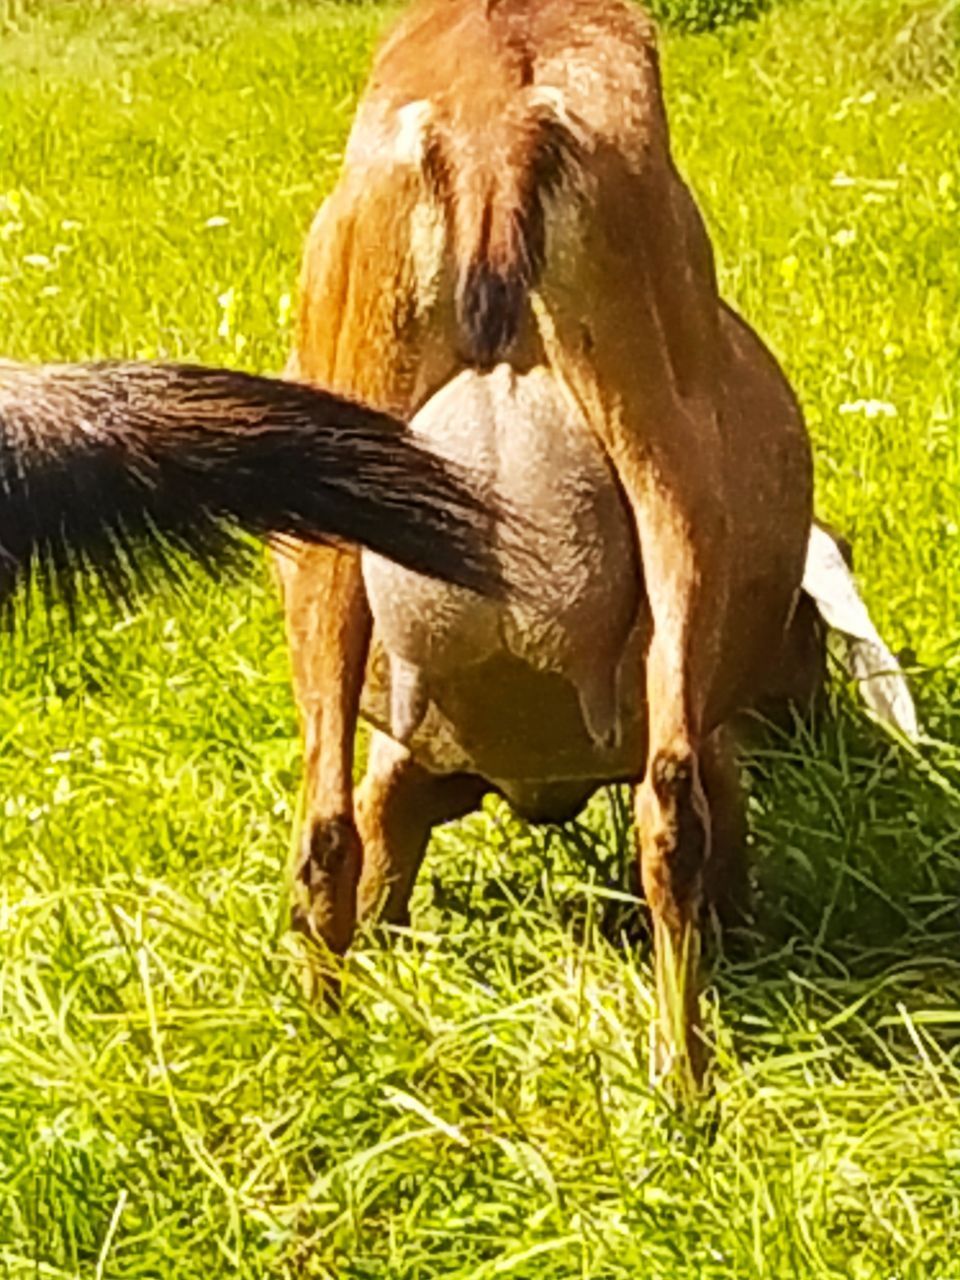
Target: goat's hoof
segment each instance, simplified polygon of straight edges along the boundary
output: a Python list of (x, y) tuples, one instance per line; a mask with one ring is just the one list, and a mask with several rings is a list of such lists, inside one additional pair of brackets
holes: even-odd
[(322, 890), (328, 881), (339, 879), (345, 872), (349, 872), (351, 863), (355, 863), (358, 871), (361, 857), (360, 839), (353, 819), (342, 816), (336, 816), (317, 820), (311, 826), (297, 870), (297, 881), (312, 897)]
[(362, 856), (361, 840), (352, 819), (337, 816), (315, 820), (302, 841), (302, 853), (295, 870), (291, 911), (291, 928), (313, 942), (318, 956), (327, 953), (329, 960), (343, 955), (350, 945), (356, 924), (357, 892)]

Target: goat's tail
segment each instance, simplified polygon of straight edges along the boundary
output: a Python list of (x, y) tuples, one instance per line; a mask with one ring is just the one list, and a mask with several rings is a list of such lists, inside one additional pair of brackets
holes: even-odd
[(491, 119), (484, 109), (481, 120), (430, 118), (425, 125), (424, 166), (427, 180), (444, 208), (456, 266), (456, 313), (463, 359), (476, 366), (487, 369), (505, 357), (517, 336), (530, 289), (536, 286), (546, 261), (546, 204), (566, 184), (574, 187), (581, 148), (577, 133), (551, 96), (541, 89), (518, 89), (510, 105)]
[(126, 602), (157, 573), (182, 582), (184, 552), (212, 572), (249, 565), (243, 533), (317, 541), (332, 539), (360, 544), (415, 570), (486, 593), (498, 594), (504, 587), (491, 539), (497, 513), (456, 470), (417, 445), (397, 420), (298, 383), (203, 367), (123, 363), (30, 367), (0, 362), (0, 603), (8, 602), (18, 582), (35, 576), (45, 595), (58, 594), (73, 611), (79, 578), (85, 572), (98, 580), (111, 598)]

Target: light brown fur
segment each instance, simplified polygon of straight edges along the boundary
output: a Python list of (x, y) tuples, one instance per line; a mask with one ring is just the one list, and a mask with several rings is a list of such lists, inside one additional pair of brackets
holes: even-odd
[[(759, 695), (777, 662), (801, 583), (812, 502), (811, 454), (798, 406), (776, 363), (747, 325), (718, 297), (711, 248), (695, 204), (672, 162), (651, 25), (633, 5), (607, 0), (418, 0), (382, 48), (359, 112), (339, 185), (319, 214), (306, 249), (297, 357), (300, 376), (409, 419), (463, 368), (485, 372), (506, 360), (520, 382), (539, 369), (576, 408), (598, 458), (611, 468), (640, 553), (611, 565), (601, 542), (589, 552), (604, 571), (631, 575), (641, 593), (633, 628), (620, 648), (617, 743), (600, 745), (583, 726), (562, 644), (538, 663), (505, 647), (484, 665), (434, 673), (430, 636), (420, 644), (432, 705), (407, 749), (379, 734), (356, 805), (351, 788), (352, 742), (372, 629), (358, 559), (343, 552), (309, 551), (284, 571), (288, 625), (307, 746), (305, 819), (299, 856), (300, 918), (338, 952), (348, 946), (359, 902), (401, 921), (432, 823), (456, 816), (494, 785), (533, 817), (554, 819), (573, 811), (598, 784), (621, 777), (633, 781), (644, 888), (654, 922), (660, 1018), (654, 1065), (686, 1082), (699, 1079), (704, 1062), (696, 990), (698, 919), (710, 867), (728, 866), (715, 893), (734, 877), (740, 817), (727, 724)], [(377, 643), (365, 701), (383, 731), (391, 728), (377, 693), (384, 682), (382, 644)], [(401, 641), (408, 578), (384, 578), (373, 600), (398, 600)], [(430, 596), (444, 610), (453, 596)]]

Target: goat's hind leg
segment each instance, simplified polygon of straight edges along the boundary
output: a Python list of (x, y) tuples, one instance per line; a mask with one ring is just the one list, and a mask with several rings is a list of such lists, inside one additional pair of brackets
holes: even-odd
[(348, 949), (356, 924), (356, 896), (363, 854), (354, 819), (352, 771), (357, 712), (369, 641), (370, 625), (357, 554), (334, 549), (299, 546), (292, 555), (279, 553), (275, 562), (282, 586), (295, 689), (303, 732), (305, 762), (299, 814), (294, 835), (292, 920), (294, 927), (340, 955)]
[(409, 901), (433, 826), (459, 818), (477, 807), (487, 787), (481, 779), (470, 775), (435, 776), (415, 762), (407, 749), (378, 731), (372, 739), (367, 771), (356, 797), (356, 817), (363, 848), (363, 867), (358, 894), (359, 916), (399, 926), (409, 923)]
[[(680, 1096), (693, 1096), (701, 1082), (706, 1060), (699, 1015), (700, 918), (706, 868), (711, 852), (711, 819), (702, 764), (704, 751), (711, 752), (704, 735), (709, 696), (716, 674), (719, 623), (725, 603), (724, 520), (716, 499), (702, 489), (698, 499), (685, 487), (679, 469), (673, 490), (651, 487), (635, 508), (653, 628), (645, 663), (648, 733), (646, 773), (636, 792), (636, 814), (643, 886), (653, 921), (657, 1013), (652, 1074), (667, 1081)], [(682, 511), (697, 510), (697, 520), (683, 519)]]
[(706, 740), (700, 754), (701, 779), (710, 813), (711, 825), (711, 849), (704, 870), (704, 905), (714, 914), (721, 929), (726, 930), (742, 924), (749, 916), (749, 884), (746, 842), (747, 827), (745, 806), (733, 735), (727, 726), (720, 726)]
[(695, 754), (693, 734), (675, 736), (669, 745), (651, 746), (647, 774), (637, 792), (637, 812), (644, 888), (653, 919), (658, 1024), (655, 1033), (653, 1072), (656, 1078), (670, 1079), (682, 1092), (700, 1085), (706, 1061), (706, 1047), (702, 1036), (699, 1003), (700, 916), (705, 907), (713, 910), (722, 928), (738, 923), (746, 909), (745, 817), (733, 746), (726, 729), (720, 728), (709, 735)]
[(643, 886), (653, 923), (657, 1020), (653, 1037), (652, 1077), (671, 1081), (684, 1095), (694, 1092), (702, 1079), (705, 1058), (700, 1029), (698, 981), (699, 976), (700, 938), (698, 920), (701, 907), (704, 867), (709, 856), (710, 823), (696, 749), (688, 736), (679, 735), (651, 750), (646, 774), (635, 795)]

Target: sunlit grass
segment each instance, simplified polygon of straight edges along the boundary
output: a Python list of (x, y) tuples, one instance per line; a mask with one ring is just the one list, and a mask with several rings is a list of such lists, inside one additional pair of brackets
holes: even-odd
[[(853, 536), (866, 595), (889, 640), (917, 654), (916, 686), (928, 743), (914, 753), (877, 736), (842, 690), (821, 726), (759, 746), (748, 762), (756, 887), (755, 924), (712, 966), (705, 1023), (717, 1046), (713, 1098), (695, 1118), (679, 1121), (647, 1083), (652, 984), (647, 941), (631, 905), (629, 815), (620, 797), (599, 797), (581, 822), (560, 832), (528, 829), (499, 805), (438, 834), (414, 898), (415, 938), (392, 948), (367, 938), (352, 960), (341, 1011), (311, 1009), (289, 976), (283, 877), (300, 759), (278, 609), (268, 580), (156, 602), (129, 621), (92, 612), (76, 640), (39, 621), (5, 646), (0, 676), (0, 931), (0, 1274), (12, 1277), (557, 1277), (952, 1277), (960, 1275), (960, 681), (960, 538), (958, 165), (955, 7), (896, 0), (797, 0), (718, 36), (668, 38), (663, 54), (675, 147), (709, 218), (725, 290), (781, 356), (802, 399), (817, 446), (818, 508)], [(218, 4), (48, 5), (29, 2), (0, 31), (0, 353), (25, 358), (166, 354), (275, 370), (283, 366), (301, 236), (333, 179), (382, 7), (236, 0)]]

